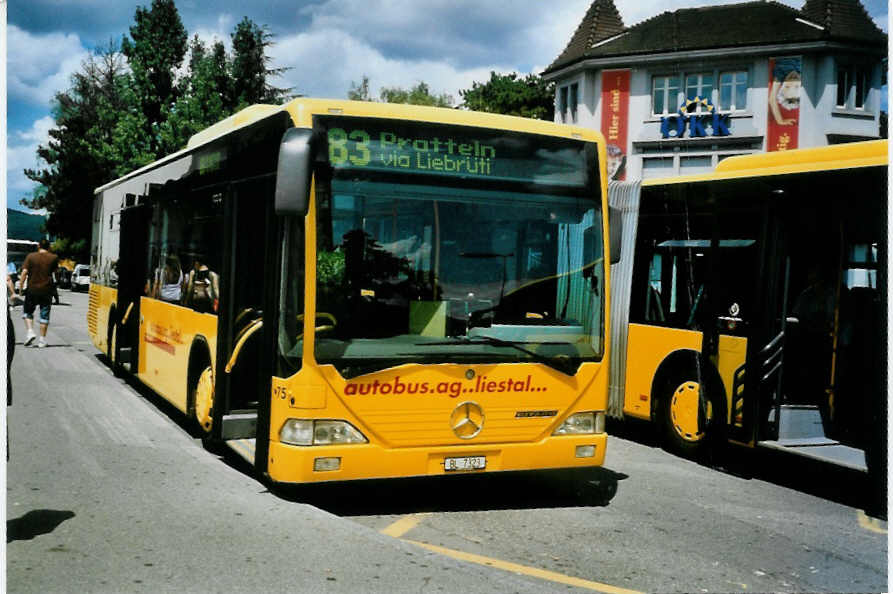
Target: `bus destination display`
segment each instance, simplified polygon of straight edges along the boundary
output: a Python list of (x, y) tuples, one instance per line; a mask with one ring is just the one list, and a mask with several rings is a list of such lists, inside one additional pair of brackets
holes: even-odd
[(329, 161), (336, 170), (356, 170), (452, 176), (456, 177), (580, 187), (587, 184), (587, 166), (584, 142), (539, 135), (521, 134), (462, 126), (449, 126), (364, 118), (321, 118), (325, 127)]

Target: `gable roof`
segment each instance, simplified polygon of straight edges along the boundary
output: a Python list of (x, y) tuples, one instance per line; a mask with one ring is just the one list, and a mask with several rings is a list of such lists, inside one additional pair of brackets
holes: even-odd
[(596, 43), (623, 32), (625, 28), (619, 12), (614, 4), (613, 0), (594, 0), (587, 11), (583, 19), (564, 50), (554, 62), (561, 62), (572, 61), (581, 56)]
[(618, 32), (615, 22), (606, 26), (606, 21), (598, 18), (606, 13), (606, 4), (613, 8), (612, 0), (595, 0), (565, 50), (543, 73), (547, 74), (586, 59), (748, 46), (821, 41), (839, 41), (856, 43), (863, 47), (876, 47), (886, 54), (887, 36), (876, 27), (858, 0), (807, 0), (802, 12), (774, 1), (754, 1), (745, 3), (694, 8), (665, 12)]

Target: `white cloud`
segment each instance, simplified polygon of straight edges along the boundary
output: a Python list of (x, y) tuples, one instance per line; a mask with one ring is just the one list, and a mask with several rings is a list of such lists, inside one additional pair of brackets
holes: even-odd
[(345, 98), (352, 82), (360, 83), (364, 75), (369, 77), (373, 96), (377, 97), (381, 87), (399, 86), (407, 89), (421, 81), (427, 82), (433, 94), (449, 93), (457, 103), (460, 99), (458, 89), (470, 88), (472, 81), (488, 80), (490, 69), (504, 71), (511, 66), (497, 64), (467, 69), (456, 68), (445, 62), (388, 58), (366, 43), (338, 30), (317, 28), (310, 32), (278, 39), (272, 50), (273, 61), (277, 66), (292, 67), (281, 78), (270, 81), (277, 86), (293, 86), (296, 93), (317, 97)]
[(54, 119), (50, 116), (46, 116), (35, 121), (30, 129), (24, 131), (11, 134), (7, 139), (6, 157), (7, 161), (7, 194), (9, 206), (19, 208), (19, 200), (24, 196), (30, 196), (35, 184), (23, 174), (25, 168), (33, 169), (39, 167), (36, 153), (38, 145), (47, 143), (49, 137), (48, 133), (55, 125)]
[(23, 101), (30, 104), (48, 107), (55, 93), (67, 89), (70, 85), (70, 76), (79, 69), (82, 61), (88, 57), (89, 53), (82, 45), (78, 35), (61, 33), (31, 34), (13, 25), (9, 25), (7, 31), (7, 91), (10, 99)]

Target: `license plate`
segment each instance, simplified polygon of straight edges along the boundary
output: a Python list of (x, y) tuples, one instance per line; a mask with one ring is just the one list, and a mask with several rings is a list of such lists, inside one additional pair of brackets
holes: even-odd
[(470, 456), (468, 457), (455, 457), (445, 458), (444, 463), (444, 467), (445, 471), (481, 470), (485, 468), (486, 464), (486, 460), (485, 456)]

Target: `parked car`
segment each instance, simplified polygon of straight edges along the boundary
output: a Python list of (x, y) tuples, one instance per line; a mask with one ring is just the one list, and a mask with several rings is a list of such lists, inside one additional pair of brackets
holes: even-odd
[(71, 276), (71, 291), (85, 291), (89, 290), (90, 280), (90, 269), (88, 265), (82, 264), (77, 264), (74, 269)]

